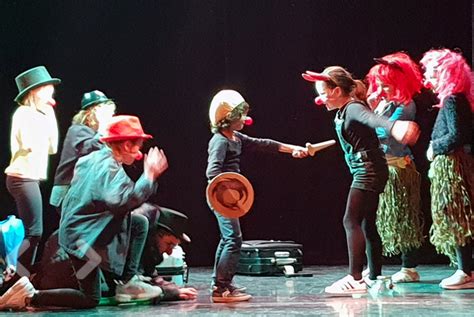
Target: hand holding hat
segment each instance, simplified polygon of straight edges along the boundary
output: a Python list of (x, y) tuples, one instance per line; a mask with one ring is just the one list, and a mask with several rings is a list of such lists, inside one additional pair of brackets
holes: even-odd
[(246, 214), (250, 209), (254, 200), (254, 190), (247, 178), (240, 174), (232, 172), (226, 172), (218, 175), (211, 180), (206, 189), (206, 198), (211, 208), (219, 213), (223, 216), (229, 218), (238, 218)]

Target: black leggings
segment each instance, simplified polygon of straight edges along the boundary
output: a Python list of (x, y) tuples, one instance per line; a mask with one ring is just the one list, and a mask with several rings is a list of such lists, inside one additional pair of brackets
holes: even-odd
[(38, 180), (28, 179), (7, 175), (6, 180), (6, 186), (8, 191), (14, 198), (19, 218), (22, 220), (25, 230), (25, 237), (19, 251), (18, 264), (18, 275), (23, 276), (30, 276), (31, 271), (35, 260), (37, 248), (43, 232), (43, 212), (42, 197)]
[(458, 269), (461, 270), (465, 273), (470, 276), (471, 275), (472, 249), (472, 242), (468, 242), (465, 246), (460, 246), (456, 247), (456, 253), (458, 265)]
[(80, 309), (95, 308), (98, 304), (101, 297), (100, 286), (99, 263), (88, 263), (87, 261), (81, 260), (69, 254), (69, 256), (77, 282), (77, 289), (69, 288), (61, 288), (46, 290), (39, 290), (33, 297), (30, 302), (30, 305), (34, 307), (49, 306), (64, 307)]
[(419, 248), (414, 248), (402, 253), (401, 256), (402, 263), (402, 267), (405, 268), (415, 268), (418, 266)]
[(382, 243), (376, 227), (376, 212), (378, 207), (379, 197), (378, 193), (355, 188), (351, 188), (349, 193), (343, 222), (346, 233), (349, 257), (349, 274), (358, 280), (362, 278), (362, 269), (367, 255), (368, 264), (370, 271), (370, 279), (374, 279), (381, 274)]

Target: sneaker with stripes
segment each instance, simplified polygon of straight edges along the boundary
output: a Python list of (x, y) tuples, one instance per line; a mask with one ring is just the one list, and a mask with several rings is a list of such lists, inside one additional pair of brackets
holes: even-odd
[(364, 279), (359, 280), (355, 280), (351, 275), (348, 275), (343, 278), (333, 283), (332, 285), (325, 288), (325, 292), (329, 294), (347, 295), (354, 294), (363, 294), (367, 293), (367, 285)]

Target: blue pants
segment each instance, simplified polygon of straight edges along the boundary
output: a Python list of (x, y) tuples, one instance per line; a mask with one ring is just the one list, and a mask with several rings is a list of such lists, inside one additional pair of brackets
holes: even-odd
[(240, 256), (240, 252), (242, 243), (242, 234), (239, 219), (237, 218), (227, 218), (214, 211), (216, 217), (218, 222), (220, 233), (220, 241), (217, 248), (215, 256), (214, 272), (212, 277), (215, 284), (218, 287), (224, 288), (230, 285), (237, 269)]

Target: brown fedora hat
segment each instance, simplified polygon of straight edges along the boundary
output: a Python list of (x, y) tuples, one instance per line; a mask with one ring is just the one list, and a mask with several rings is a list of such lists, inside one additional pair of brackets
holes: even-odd
[(211, 180), (206, 189), (206, 196), (209, 206), (223, 216), (229, 218), (238, 218), (246, 214), (252, 206), (254, 199), (254, 191), (250, 182), (242, 174), (231, 172), (226, 172), (218, 175)]

